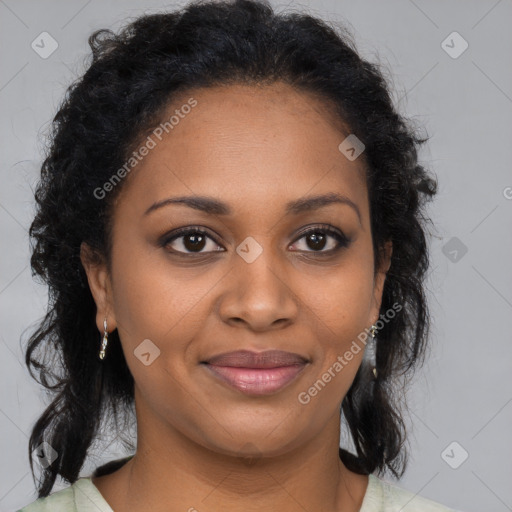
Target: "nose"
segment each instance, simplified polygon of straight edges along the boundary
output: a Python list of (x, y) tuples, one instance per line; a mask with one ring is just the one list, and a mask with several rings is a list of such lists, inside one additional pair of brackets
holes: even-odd
[(291, 280), (291, 272), (286, 272), (283, 262), (277, 264), (277, 257), (268, 250), (263, 250), (259, 256), (250, 263), (237, 254), (234, 258), (232, 270), (226, 278), (226, 289), (220, 300), (219, 313), (223, 321), (234, 326), (243, 325), (256, 332), (282, 328), (292, 323), (296, 320), (299, 308), (297, 297), (294, 292)]

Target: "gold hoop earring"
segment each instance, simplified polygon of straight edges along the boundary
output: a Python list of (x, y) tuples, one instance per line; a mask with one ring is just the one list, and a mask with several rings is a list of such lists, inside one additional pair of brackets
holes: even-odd
[(102, 361), (105, 357), (106, 353), (106, 349), (108, 341), (108, 340), (107, 319), (105, 317), (104, 322), (104, 332), (102, 341), (101, 348), (99, 355), (99, 357)]

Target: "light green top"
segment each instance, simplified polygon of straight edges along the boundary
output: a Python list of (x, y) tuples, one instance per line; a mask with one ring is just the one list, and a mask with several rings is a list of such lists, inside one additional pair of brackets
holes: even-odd
[[(360, 512), (410, 512), (458, 512), (436, 502), (401, 488), (370, 473), (368, 486), (361, 506)], [(81, 477), (73, 484), (44, 498), (40, 498), (16, 512), (114, 512), (93, 483), (90, 477)]]

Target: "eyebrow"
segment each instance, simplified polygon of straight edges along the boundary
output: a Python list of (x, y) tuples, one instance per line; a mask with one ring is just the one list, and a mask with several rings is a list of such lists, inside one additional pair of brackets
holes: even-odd
[[(168, 198), (156, 202), (144, 212), (144, 216), (156, 210), (169, 205), (176, 204), (182, 204), (194, 209), (210, 214), (217, 215), (232, 215), (233, 212), (229, 205), (214, 198), (206, 196), (183, 196)], [(360, 211), (357, 205), (352, 200), (345, 196), (337, 193), (329, 193), (325, 194), (309, 196), (288, 202), (285, 207), (285, 211), (286, 215), (297, 215), (304, 212), (318, 209), (333, 204), (345, 204), (351, 207), (357, 213), (360, 224), (362, 224)]]

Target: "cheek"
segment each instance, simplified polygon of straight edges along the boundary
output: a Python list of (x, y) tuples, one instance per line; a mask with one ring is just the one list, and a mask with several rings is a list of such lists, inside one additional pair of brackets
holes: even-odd
[(311, 317), (316, 326), (316, 347), (314, 351), (316, 362), (314, 374), (301, 391), (298, 397), (300, 404), (307, 404), (320, 412), (316, 413), (321, 417), (328, 411), (336, 410), (352, 384), (364, 355), (365, 347), (365, 339), (371, 300), (372, 282), (364, 272), (353, 272), (337, 280), (322, 294), (319, 289), (312, 299), (315, 305), (311, 307), (314, 313)]
[(315, 353), (318, 364), (316, 376), (324, 382), (328, 382), (326, 393), (322, 392), (326, 401), (329, 394), (334, 402), (348, 390), (360, 365), (365, 349), (366, 329), (370, 327), (368, 320), (372, 302), (373, 290), (373, 276), (371, 267), (362, 260), (355, 258), (348, 261), (336, 272), (332, 272), (329, 279), (316, 281), (316, 288), (310, 282), (308, 286), (307, 304), (316, 334), (317, 345)]
[[(176, 353), (184, 351), (188, 340), (194, 337), (195, 333), (200, 327), (206, 313), (207, 302), (204, 296), (208, 286), (206, 276), (193, 278), (187, 270), (165, 264), (164, 257), (157, 261), (141, 251), (133, 250), (120, 257), (123, 248), (121, 246), (117, 258), (113, 260), (113, 297), (115, 314), (125, 353), (129, 355), (146, 339), (150, 340), (164, 353)], [(213, 280), (210, 288), (217, 281)]]
[(328, 276), (312, 279), (302, 280), (302, 289), (300, 293), (307, 305), (314, 313), (313, 318), (317, 318), (324, 328), (341, 343), (353, 334), (354, 329), (358, 331), (367, 327), (368, 317), (372, 302), (373, 292), (373, 275), (366, 266), (360, 263), (347, 261), (336, 270), (331, 269)]

